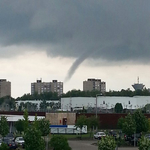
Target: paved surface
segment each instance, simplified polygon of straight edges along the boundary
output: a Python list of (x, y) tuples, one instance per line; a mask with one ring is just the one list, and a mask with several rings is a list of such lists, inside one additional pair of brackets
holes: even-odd
[(97, 146), (93, 145), (92, 146), (93, 141), (77, 140), (71, 140), (73, 141), (68, 141), (70, 146), (72, 149), (73, 150), (98, 150)]
[[(67, 142), (69, 143), (69, 144), (72, 149), (73, 150), (98, 150), (98, 147), (94, 145), (91, 145), (96, 142), (92, 140), (91, 141), (87, 140), (89, 141), (83, 140), (71, 140)], [(137, 146), (136, 148), (132, 147), (126, 147), (124, 148), (118, 148), (118, 150), (138, 150)]]

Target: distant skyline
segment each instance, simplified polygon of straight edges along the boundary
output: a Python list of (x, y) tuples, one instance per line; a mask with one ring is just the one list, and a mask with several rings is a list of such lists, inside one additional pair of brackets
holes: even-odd
[(106, 82), (106, 90), (119, 90), (129, 88), (133, 90), (132, 84), (137, 83), (137, 78), (139, 75), (140, 83), (143, 83), (148, 89), (150, 86), (150, 58), (150, 18), (150, 0), (143, 0), (145, 1), (138, 0), (134, 1), (128, 0), (115, 0), (111, 1), (101, 0), (85, 0), (46, 0), (42, 1), (32, 0), (21, 1), (15, 0), (11, 1), (7, 0), (0, 0), (0, 68), (1, 72), (0, 77), (2, 79), (6, 79), (12, 83), (12, 97), (19, 97), (26, 93), (31, 93), (31, 83), (41, 78), (43, 81), (48, 82), (55, 79), (64, 82), (64, 92), (74, 89), (83, 89), (83, 81), (89, 78), (99, 78)]

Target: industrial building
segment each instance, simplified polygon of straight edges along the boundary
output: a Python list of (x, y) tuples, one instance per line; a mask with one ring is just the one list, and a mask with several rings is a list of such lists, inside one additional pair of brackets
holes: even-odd
[[(71, 111), (71, 109), (78, 108), (78, 109), (81, 108), (85, 107), (83, 108), (87, 109), (92, 108), (96, 108), (96, 104), (98, 109), (98, 110), (102, 112), (105, 112), (110, 109), (113, 109), (117, 103), (121, 103), (123, 107), (123, 109), (127, 109), (134, 110), (139, 108), (143, 108), (146, 104), (150, 104), (150, 96), (142, 96), (126, 97), (104, 96), (97, 95), (97, 97), (71, 97), (61, 98), (61, 110), (66, 111)], [(146, 110), (149, 112), (150, 112), (150, 110)]]

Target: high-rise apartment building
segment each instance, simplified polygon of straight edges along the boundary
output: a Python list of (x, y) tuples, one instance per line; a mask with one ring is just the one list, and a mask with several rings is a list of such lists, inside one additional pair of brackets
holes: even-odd
[(104, 92), (106, 92), (106, 83), (102, 81), (100, 80), (102, 79), (88, 79), (87, 81), (83, 81), (83, 91), (88, 91), (97, 90), (103, 93)]
[(5, 79), (0, 79), (0, 98), (7, 96), (11, 96), (11, 82), (10, 82)]
[(37, 80), (37, 82), (31, 83), (31, 94), (37, 93), (40, 94), (47, 92), (57, 92), (59, 97), (61, 95), (63, 94), (63, 82), (57, 82), (57, 80), (53, 80), (52, 82), (42, 82), (42, 80)]

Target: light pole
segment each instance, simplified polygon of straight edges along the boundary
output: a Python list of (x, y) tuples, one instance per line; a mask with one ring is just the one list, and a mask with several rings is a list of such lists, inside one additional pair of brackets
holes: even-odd
[(98, 96), (102, 96), (102, 92), (101, 94), (96, 94), (96, 119), (97, 117), (97, 100)]

